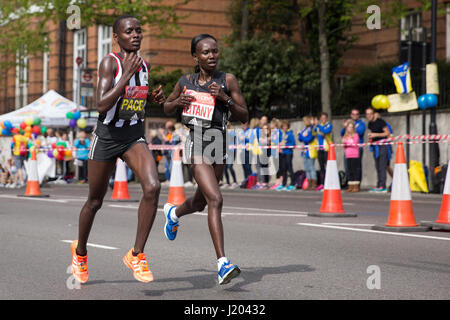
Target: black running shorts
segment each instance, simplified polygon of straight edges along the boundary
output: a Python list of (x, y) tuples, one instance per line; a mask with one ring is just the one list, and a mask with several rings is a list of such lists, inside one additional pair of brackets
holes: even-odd
[(184, 162), (188, 164), (196, 164), (202, 161), (209, 164), (225, 164), (228, 157), (227, 152), (227, 134), (221, 130), (212, 128), (208, 129), (198, 130), (191, 129), (185, 143), (184, 154)]
[(127, 141), (120, 141), (102, 138), (93, 133), (93, 140), (89, 154), (89, 159), (99, 161), (116, 161), (119, 156), (122, 160), (122, 155), (133, 146), (138, 143), (143, 143), (147, 144), (146, 140), (144, 136)]

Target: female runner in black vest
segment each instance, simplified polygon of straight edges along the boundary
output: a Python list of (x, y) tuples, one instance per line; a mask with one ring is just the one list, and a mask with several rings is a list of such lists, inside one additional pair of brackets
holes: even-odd
[(149, 268), (143, 251), (156, 214), (160, 189), (160, 185), (154, 159), (146, 143), (144, 135), (144, 108), (147, 100), (162, 104), (166, 100), (160, 86), (147, 97), (148, 87), (148, 72), (149, 64), (142, 59), (137, 53), (140, 47), (143, 36), (139, 21), (131, 16), (121, 16), (115, 22), (113, 28), (113, 37), (120, 47), (120, 53), (112, 53), (104, 57), (99, 67), (99, 73), (97, 91), (97, 108), (99, 112), (99, 116), (88, 160), (89, 182), (89, 191), (88, 198), (80, 213), (79, 220), (79, 232), (78, 239), (71, 244), (72, 258), (72, 273), (77, 280), (83, 283), (88, 280), (87, 257), (86, 245), (96, 212), (101, 208), (104, 197), (107, 191), (109, 178), (113, 172), (117, 157), (121, 157), (133, 171), (141, 183), (143, 194), (138, 210), (138, 225), (134, 246), (123, 258), (124, 263), (132, 270), (135, 278), (142, 282), (148, 282), (153, 280), (153, 276)]
[[(193, 38), (191, 44), (191, 54), (197, 64), (195, 74), (182, 76), (164, 105), (166, 114), (185, 111), (190, 105), (194, 98), (187, 90), (210, 93), (215, 99), (214, 112), (210, 121), (205, 121), (207, 125), (199, 128), (203, 121), (194, 117), (183, 117), (185, 123), (191, 130), (184, 149), (185, 156), (190, 163), (190, 168), (198, 186), (194, 195), (178, 207), (168, 204), (163, 207), (166, 216), (165, 235), (170, 240), (174, 240), (178, 229), (178, 218), (195, 212), (202, 211), (208, 204), (208, 224), (218, 261), (218, 274), (219, 284), (225, 284), (240, 273), (239, 267), (230, 263), (225, 254), (223, 228), (221, 217), (223, 199), (219, 187), (219, 182), (222, 178), (226, 157), (226, 122), (230, 114), (236, 119), (242, 122), (248, 121), (248, 110), (236, 78), (231, 74), (216, 71), (219, 57), (218, 45), (214, 37), (207, 34), (202, 34)], [(216, 150), (211, 154), (206, 154), (211, 148), (211, 143)], [(193, 136), (200, 131), (203, 136)]]

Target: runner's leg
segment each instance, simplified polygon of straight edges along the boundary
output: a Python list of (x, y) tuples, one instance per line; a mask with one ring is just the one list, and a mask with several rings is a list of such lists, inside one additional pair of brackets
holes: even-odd
[(86, 246), (91, 228), (97, 211), (101, 208), (103, 200), (108, 188), (108, 182), (114, 167), (114, 162), (88, 160), (89, 174), (90, 172), (89, 181), (89, 191), (88, 198), (81, 210), (79, 218), (79, 229), (77, 254), (81, 256), (85, 256), (87, 252)]
[(144, 248), (154, 221), (156, 214), (160, 190), (160, 183), (158, 177), (156, 165), (153, 156), (145, 143), (137, 143), (123, 154), (123, 159), (135, 174), (141, 184), (143, 192), (143, 196), (140, 202), (138, 210), (138, 221), (136, 238), (134, 248), (134, 252), (139, 253), (144, 252)]

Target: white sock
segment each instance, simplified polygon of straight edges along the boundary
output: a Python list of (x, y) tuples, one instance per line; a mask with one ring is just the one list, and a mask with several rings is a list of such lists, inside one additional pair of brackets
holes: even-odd
[(176, 215), (175, 213), (176, 209), (175, 207), (174, 209), (172, 209), (170, 213), (170, 217), (173, 222), (178, 222), (178, 218), (179, 219)]
[(228, 261), (228, 258), (226, 257), (222, 257), (217, 260), (218, 266), (218, 270), (220, 270), (221, 266), (226, 262)]

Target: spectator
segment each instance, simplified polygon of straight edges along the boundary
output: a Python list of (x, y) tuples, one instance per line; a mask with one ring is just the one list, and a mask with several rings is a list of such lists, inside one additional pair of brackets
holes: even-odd
[[(391, 178), (393, 178), (393, 170), (390, 166), (390, 161), (392, 157), (393, 152), (392, 147), (391, 145), (387, 145), (388, 154), (388, 158), (387, 167), (386, 169)], [(393, 130), (391, 126), (388, 122), (385, 121), (390, 133), (389, 138), (393, 137)], [(376, 119), (380, 117), (380, 114), (377, 112), (374, 113)]]
[[(342, 138), (344, 136), (345, 132), (346, 124), (349, 120), (354, 122), (355, 130), (359, 137), (359, 142), (360, 144), (364, 143), (364, 137), (366, 129), (366, 125), (362, 119), (360, 117), (360, 113), (358, 109), (356, 108), (352, 108), (350, 115), (350, 119), (344, 120), (343, 124), (343, 128), (342, 128), (340, 133)], [(362, 178), (362, 165), (363, 153), (364, 149), (363, 147), (359, 147), (359, 158), (360, 160), (358, 176), (358, 180), (361, 184)], [(345, 156), (345, 152), (344, 155), (344, 166), (347, 173), (347, 164)], [(348, 180), (348, 175), (347, 177), (347, 182)]]
[[(162, 143), (161, 139), (158, 137), (158, 133), (157, 130), (152, 129), (151, 131), (150, 129), (150, 141), (149, 146), (152, 145), (161, 145)], [(152, 154), (154, 158), (156, 165), (157, 168), (163, 156), (163, 154), (161, 150), (152, 150)]]
[(313, 133), (313, 129), (314, 121), (313, 117), (309, 116), (303, 116), (304, 129), (298, 133), (298, 140), (308, 147), (306, 150), (302, 151), (302, 155), (304, 160), (304, 168), (306, 176), (308, 180), (308, 190), (314, 190), (318, 187), (317, 174), (315, 167), (315, 160), (317, 157), (318, 152), (317, 147), (317, 140)]
[(5, 171), (8, 171), (9, 173), (9, 180), (7, 180), (7, 185), (6, 183), (5, 187), (10, 188), (15, 188), (17, 185), (17, 168), (14, 163), (13, 157), (12, 157), (8, 159), (6, 164), (5, 167)]
[[(171, 168), (172, 164), (172, 155), (173, 151), (171, 150), (166, 150), (162, 153), (164, 154), (166, 158), (165, 167), (165, 176), (166, 180), (163, 184), (169, 185), (170, 181)], [(166, 122), (165, 126), (166, 132), (165, 130), (164, 143), (166, 145), (173, 145), (173, 136), (175, 129), (173, 121), (170, 120)], [(175, 141), (179, 140), (176, 136)]]
[[(377, 186), (369, 191), (373, 192), (387, 192), (386, 185), (386, 173), (388, 161), (388, 149), (386, 145), (372, 145), (370, 148), (373, 153), (377, 175)], [(389, 137), (390, 132), (385, 121), (381, 118), (376, 119), (373, 108), (367, 108), (365, 114), (368, 121), (368, 127), (371, 132), (368, 136), (369, 143), (374, 143)]]
[[(280, 143), (282, 138), (282, 132), (280, 128), (280, 120), (273, 118), (270, 123), (271, 139), (271, 145), (272, 147), (279, 146)], [(275, 166), (277, 167), (276, 180), (274, 185), (270, 187), (271, 190), (275, 189), (281, 185), (282, 183), (282, 177), (279, 162), (281, 150), (279, 149), (270, 149), (272, 150), (271, 155), (272, 160), (279, 165)]]
[(259, 146), (262, 147), (258, 156), (257, 164), (259, 165), (260, 187), (262, 189), (268, 189), (268, 184), (270, 178), (268, 172), (269, 164), (269, 160), (271, 153), (271, 149), (269, 148), (271, 144), (271, 135), (269, 125), (266, 123), (261, 126), (260, 131), (259, 138)]
[(325, 112), (321, 112), (319, 121), (315, 120), (315, 126), (314, 130), (316, 135), (317, 135), (319, 148), (318, 151), (318, 158), (320, 169), (320, 184), (316, 190), (322, 190), (325, 177), (326, 166), (328, 155), (328, 148), (329, 144), (333, 143), (332, 140), (332, 124), (328, 120), (328, 114)]
[(250, 161), (250, 153), (249, 149), (251, 138), (251, 136), (252, 132), (249, 127), (248, 122), (241, 124), (242, 131), (240, 131), (238, 136), (237, 137), (239, 146), (244, 146), (246, 147), (241, 150), (240, 149), (242, 165), (244, 173), (244, 178), (247, 179), (252, 173)]
[[(222, 187), (226, 188), (226, 187), (235, 189), (234, 188), (238, 187), (236, 176), (235, 172), (233, 168), (233, 162), (235, 161), (236, 149), (232, 148), (229, 147), (231, 146), (235, 146), (236, 144), (236, 132), (231, 127), (231, 125), (228, 121), (227, 125), (228, 149), (228, 156), (226, 160), (224, 171), (224, 175), (226, 180), (226, 184)], [(233, 179), (233, 183), (232, 184), (229, 175), (231, 175), (232, 179)]]
[[(295, 146), (295, 139), (292, 130), (290, 130), (290, 123), (286, 120), (281, 123), (282, 135), (282, 139), (280, 145), (282, 149), (280, 156), (280, 163), (281, 173), (283, 177), (282, 185), (281, 185), (274, 190), (280, 191), (282, 190), (286, 191), (290, 191), (295, 189), (293, 178), (294, 176), (292, 164), (293, 154), (293, 146)], [(287, 187), (287, 174), (289, 173), (291, 184)]]
[(13, 184), (14, 181), (12, 176), (7, 166), (4, 167), (1, 163), (0, 165), (0, 187), (6, 187), (12, 184)]
[(347, 122), (344, 135), (342, 140), (344, 145), (345, 150), (344, 151), (347, 162), (347, 170), (346, 174), (348, 178), (348, 187), (347, 192), (358, 192), (360, 183), (358, 174), (361, 161), (360, 158), (360, 149), (357, 145), (359, 142), (359, 136), (356, 132), (355, 123), (351, 120)]
[(76, 154), (75, 153), (76, 158), (75, 162), (78, 168), (78, 177), (79, 183), (86, 183), (88, 180), (88, 159), (90, 144), (91, 143), (89, 138), (87, 138), (85, 131), (79, 131), (78, 138), (74, 141), (74, 145)]
[(12, 151), (16, 177), (14, 181), (14, 187), (21, 187), (25, 185), (25, 178), (26, 174), (23, 162), (27, 160), (28, 152), (28, 138), (22, 135), (17, 134), (13, 136), (11, 146)]

